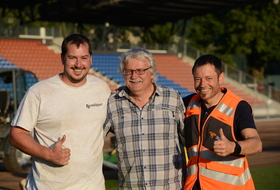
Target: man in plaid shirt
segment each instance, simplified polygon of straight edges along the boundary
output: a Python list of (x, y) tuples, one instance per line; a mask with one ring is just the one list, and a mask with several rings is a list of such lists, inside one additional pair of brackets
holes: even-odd
[(156, 84), (156, 64), (154, 58), (151, 53), (142, 48), (135, 48), (124, 53), (121, 58), (120, 71), (123, 75), (126, 85), (120, 88), (109, 98), (108, 103), (107, 119), (104, 128), (104, 134), (107, 134), (110, 129), (116, 136), (116, 145), (119, 173), (118, 171), (119, 183), (119, 189), (147, 189), (178, 190), (182, 189), (185, 175), (185, 161), (183, 147), (180, 139), (183, 134), (184, 126), (185, 108), (180, 94), (172, 88), (161, 86)]

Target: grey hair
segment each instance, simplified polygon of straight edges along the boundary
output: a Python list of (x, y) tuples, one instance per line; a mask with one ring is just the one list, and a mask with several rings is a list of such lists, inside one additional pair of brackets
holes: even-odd
[(131, 58), (135, 58), (135, 59), (143, 61), (147, 61), (148, 59), (150, 69), (149, 70), (154, 76), (154, 78), (152, 80), (153, 83), (156, 83), (157, 79), (157, 75), (156, 73), (157, 69), (155, 60), (153, 56), (150, 52), (143, 48), (141, 48), (137, 47), (139, 48), (134, 48), (128, 51), (123, 53), (120, 58), (120, 63), (119, 72), (123, 75), (124, 75), (123, 71), (125, 67), (125, 65)]

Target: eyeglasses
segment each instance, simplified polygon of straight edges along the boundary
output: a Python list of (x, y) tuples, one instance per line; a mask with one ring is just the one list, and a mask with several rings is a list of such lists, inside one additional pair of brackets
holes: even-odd
[(132, 75), (134, 71), (137, 75), (141, 75), (145, 74), (145, 71), (151, 68), (149, 67), (145, 69), (138, 69), (134, 70), (130, 69), (124, 69), (123, 72), (125, 75)]

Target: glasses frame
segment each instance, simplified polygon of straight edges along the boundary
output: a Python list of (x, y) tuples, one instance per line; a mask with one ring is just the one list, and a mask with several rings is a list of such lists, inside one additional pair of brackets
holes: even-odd
[[(123, 72), (124, 75), (133, 75), (133, 71), (134, 72), (138, 75), (144, 75), (145, 74), (145, 70), (146, 71), (151, 68), (149, 67), (145, 69), (134, 69), (136, 70), (129, 69), (124, 69)], [(127, 73), (128, 72), (130, 73)]]

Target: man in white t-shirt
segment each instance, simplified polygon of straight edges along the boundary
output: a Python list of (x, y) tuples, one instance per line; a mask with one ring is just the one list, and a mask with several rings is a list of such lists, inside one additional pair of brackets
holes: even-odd
[(60, 74), (39, 82), (32, 86), (25, 95), (11, 124), (10, 143), (14, 146), (33, 157), (32, 162), (32, 167), (28, 175), (26, 189), (31, 190), (35, 189), (44, 190), (50, 190), (54, 189), (61, 190), (92, 190), (96, 189), (100, 190), (105, 189), (104, 178), (102, 171), (103, 153), (103, 124), (106, 118), (107, 100), (110, 94), (110, 89), (106, 82), (98, 78), (87, 74), (92, 64), (92, 54), (91, 43), (85, 36), (78, 34), (73, 34), (64, 39), (62, 46), (61, 60), (64, 66), (64, 71)]

